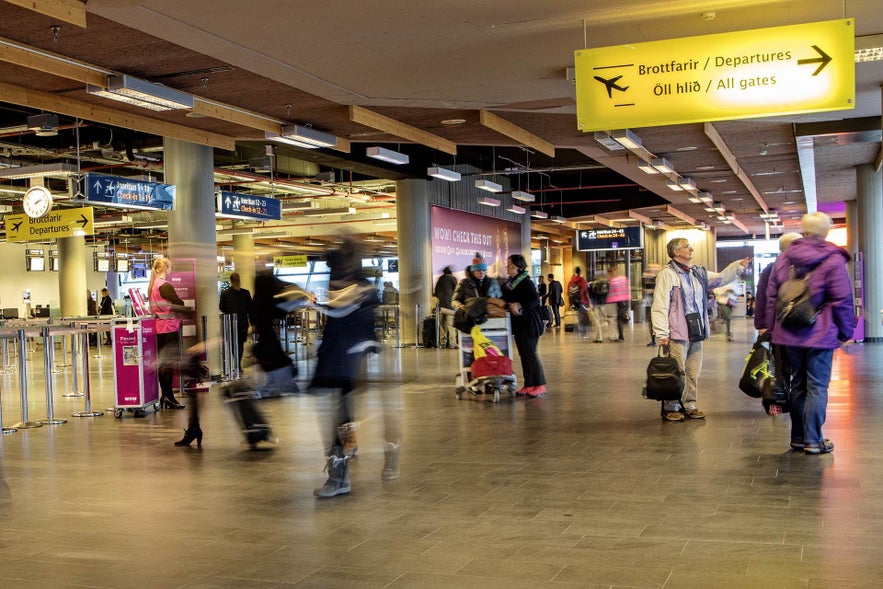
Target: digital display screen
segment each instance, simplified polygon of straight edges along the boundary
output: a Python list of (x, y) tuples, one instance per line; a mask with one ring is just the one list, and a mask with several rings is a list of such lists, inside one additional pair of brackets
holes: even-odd
[(45, 271), (45, 258), (39, 257), (30, 257), (26, 259), (27, 261), (27, 271)]
[(110, 260), (106, 259), (96, 259), (95, 264), (95, 270), (98, 272), (108, 272), (110, 269)]
[(582, 251), (591, 251), (625, 249), (643, 249), (643, 228), (639, 227), (606, 228), (583, 230), (577, 231), (577, 250)]

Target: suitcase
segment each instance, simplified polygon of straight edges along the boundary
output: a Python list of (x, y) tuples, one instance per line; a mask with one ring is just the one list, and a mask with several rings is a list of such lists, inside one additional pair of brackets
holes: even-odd
[(253, 390), (245, 381), (239, 380), (225, 386), (221, 389), (226, 402), (230, 407), (241, 427), (247, 443), (254, 449), (262, 442), (272, 442), (272, 431), (263, 414), (258, 407), (253, 397)]
[(422, 340), (424, 348), (432, 348), (437, 347), (436, 336), (436, 317), (434, 314), (424, 318), (422, 325)]

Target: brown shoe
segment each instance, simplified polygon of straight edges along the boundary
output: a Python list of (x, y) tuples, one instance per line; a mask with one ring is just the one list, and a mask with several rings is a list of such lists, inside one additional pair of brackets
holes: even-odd
[(684, 421), (685, 417), (681, 412), (677, 411), (666, 411), (662, 413), (662, 419), (668, 421), (673, 422), (677, 422)]
[(691, 419), (703, 419), (707, 416), (703, 412), (697, 409), (686, 409), (684, 412), (685, 417)]

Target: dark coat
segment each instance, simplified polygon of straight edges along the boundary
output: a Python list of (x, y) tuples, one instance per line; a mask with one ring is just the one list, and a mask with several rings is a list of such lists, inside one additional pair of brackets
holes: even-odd
[(503, 288), (502, 299), (508, 303), (517, 302), (521, 305), (521, 316), (511, 315), (511, 322), (513, 334), (522, 333), (528, 334), (532, 337), (538, 337), (544, 333), (545, 328), (540, 309), (540, 299), (535, 285), (529, 277), (525, 277), (513, 289), (507, 285)]
[(442, 274), (436, 283), (433, 295), (439, 300), (439, 304), (442, 308), (451, 309), (453, 308), (452, 303), (454, 292), (457, 286), (457, 279), (451, 274)]
[(793, 265), (798, 278), (811, 271), (812, 275), (808, 278), (808, 289), (814, 306), (820, 310), (814, 324), (806, 327), (792, 328), (784, 327), (776, 320), (773, 330), (773, 343), (787, 346), (820, 349), (834, 349), (852, 337), (856, 325), (852, 302), (852, 286), (845, 266), (851, 256), (842, 248), (818, 238), (806, 237), (795, 240), (777, 259), (772, 269), (766, 291), (765, 311), (768, 323), (775, 319), (775, 304), (779, 286), (790, 278), (790, 270)]

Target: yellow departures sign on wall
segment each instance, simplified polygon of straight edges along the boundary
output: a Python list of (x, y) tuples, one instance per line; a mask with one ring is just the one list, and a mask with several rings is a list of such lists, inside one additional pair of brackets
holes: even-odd
[(578, 128), (585, 132), (847, 109), (853, 109), (855, 100), (854, 23), (852, 19), (840, 20), (581, 50), (575, 52)]

